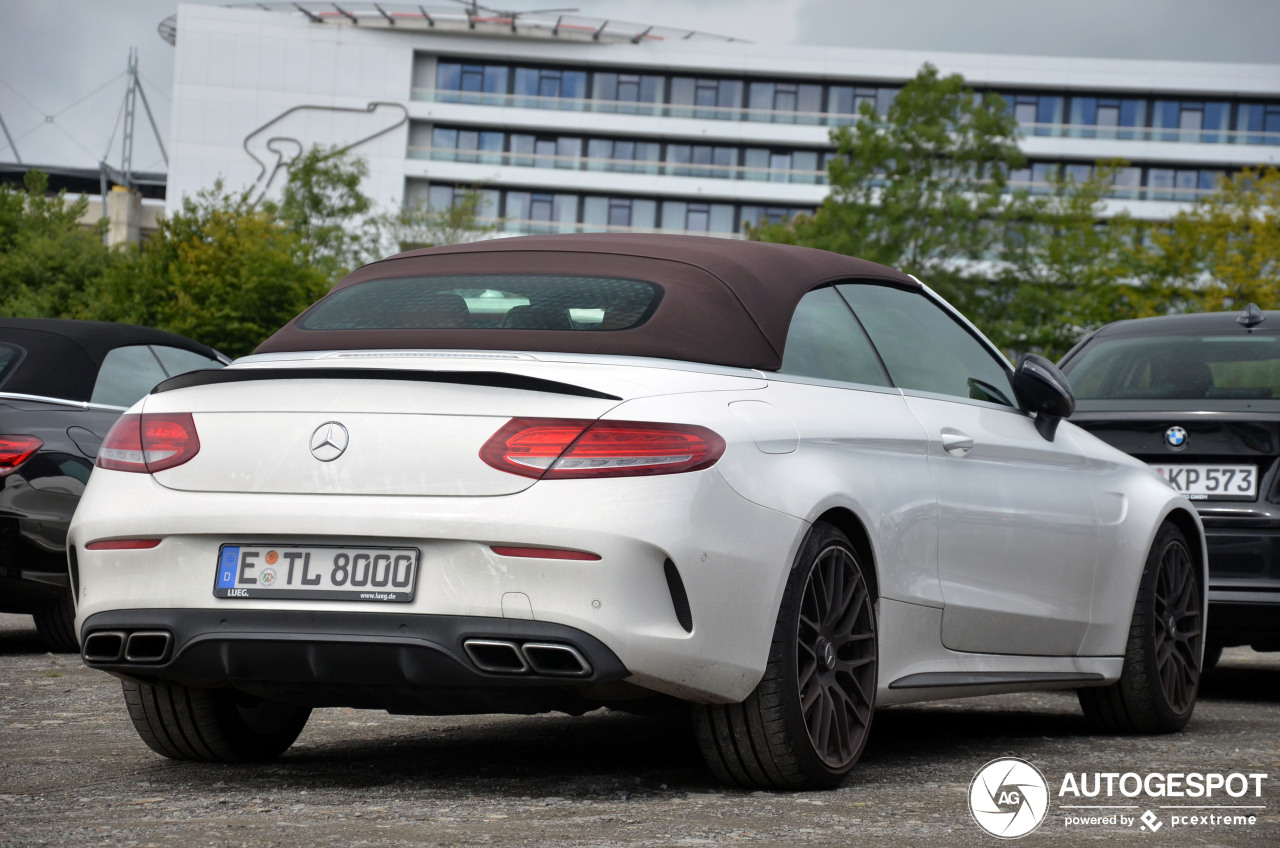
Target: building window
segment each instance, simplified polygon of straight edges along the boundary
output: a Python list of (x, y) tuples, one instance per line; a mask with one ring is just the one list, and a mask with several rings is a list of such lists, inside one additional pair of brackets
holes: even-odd
[(732, 233), (735, 229), (733, 204), (695, 203), (680, 201), (663, 201), (661, 224), (663, 230), (682, 231), (700, 233)]
[(869, 104), (878, 116), (885, 117), (899, 89), (891, 87), (875, 87), (840, 85), (833, 85), (829, 87), (827, 102), (827, 113), (856, 116), (860, 114), (862, 104)]
[[(661, 201), (644, 197), (586, 195), (507, 189), (482, 189), (481, 194), (481, 218), (491, 221), (498, 219), (498, 210), (502, 209), (501, 230), (510, 233), (536, 233), (618, 230), (665, 230), (731, 234), (741, 229), (742, 222), (778, 222), (800, 213), (813, 214), (813, 207), (738, 205), (730, 203), (673, 200)], [(410, 178), (406, 183), (406, 207), (425, 207), (433, 211), (445, 211), (458, 203), (469, 188)]]
[(583, 222), (587, 229), (640, 229), (651, 230), (657, 227), (656, 217), (657, 202), (651, 199), (637, 198), (588, 196), (583, 201)]
[(1142, 135), (1129, 128), (1145, 127), (1147, 111), (1147, 100), (1083, 97), (1071, 97), (1071, 104), (1069, 122), (1072, 126), (1068, 134), (1074, 137), (1116, 139), (1135, 139)]
[(1121, 199), (1139, 199), (1142, 180), (1142, 169), (1138, 167), (1121, 167), (1114, 172), (1111, 196)]
[(577, 169), (581, 166), (582, 139), (577, 137), (533, 135), (529, 134), (513, 133), (510, 137), (510, 163), (517, 166), (546, 168)]
[(504, 133), (464, 129), (458, 129), (435, 127), (432, 132), (431, 146), (434, 159), (440, 160), (490, 164), (501, 164)]
[(1188, 143), (1225, 143), (1229, 117), (1229, 104), (1221, 102), (1183, 101), (1158, 100), (1154, 103), (1152, 127), (1166, 131), (1156, 134), (1156, 139), (1163, 141), (1176, 141)]
[(422, 180), (409, 180), (406, 187), (404, 208), (422, 210), (437, 213), (445, 212), (459, 205), (470, 191), (474, 191), (481, 197), (477, 210), (477, 218), (488, 223), (498, 218), (498, 211), (502, 192), (492, 189), (472, 189), (465, 186), (430, 184)]
[(503, 105), (508, 88), (509, 70), (507, 66), (469, 63), (439, 62), (437, 70), (437, 81), (436, 88), (442, 92), (440, 99), (445, 102), (456, 102), (489, 105)]
[(674, 117), (691, 117), (703, 119), (739, 120), (744, 86), (742, 80), (725, 80), (684, 77), (674, 77), (671, 81), (671, 109), (669, 114)]
[(666, 149), (667, 174), (673, 176), (691, 176), (695, 177), (732, 178), (735, 173), (734, 169), (737, 164), (737, 148), (725, 146), (678, 144), (667, 144)]
[(590, 139), (587, 143), (587, 169), (632, 173), (643, 173), (656, 174), (658, 170), (656, 163), (660, 160), (660, 147), (659, 143), (625, 139)]
[(785, 123), (815, 124), (819, 122), (822, 105), (822, 86), (784, 82), (752, 82), (749, 87), (748, 107), (751, 111), (747, 115), (748, 120)]
[(782, 206), (742, 205), (740, 219), (744, 225), (749, 224), (753, 226), (782, 223), (794, 215), (803, 210)]
[(657, 110), (655, 105), (647, 106), (632, 104), (657, 104), (661, 102), (665, 78), (655, 75), (650, 75), (619, 73), (604, 73), (596, 72), (594, 76), (593, 100), (606, 102), (596, 104), (596, 110), (629, 114), (655, 114)]
[(1234, 140), (1238, 143), (1280, 145), (1280, 104), (1243, 103), (1238, 106), (1235, 128), (1238, 134)]
[(516, 67), (514, 93), (517, 97), (514, 102), (516, 106), (528, 108), (569, 109), (582, 110), (587, 88), (587, 75), (585, 71), (562, 69)]
[(505, 199), (505, 216), (523, 232), (538, 233), (573, 232), (578, 218), (578, 196), (573, 194), (541, 192), (507, 191)]
[(1064, 120), (1064, 112), (1065, 98), (1061, 96), (1022, 93), (1002, 95), (1015, 119), (1028, 134), (1044, 136), (1061, 134), (1061, 125)]
[(1223, 175), (1222, 171), (1207, 169), (1149, 168), (1148, 173), (1148, 199), (1158, 201), (1168, 201), (1187, 202), (1196, 200), (1205, 193), (1213, 190), (1216, 186), (1217, 182)]

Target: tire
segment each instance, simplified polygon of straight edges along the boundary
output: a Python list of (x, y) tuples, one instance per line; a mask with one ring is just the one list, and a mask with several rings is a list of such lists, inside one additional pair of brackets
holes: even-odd
[(1209, 642), (1205, 647), (1204, 656), (1202, 664), (1202, 672), (1208, 671), (1214, 669), (1220, 660), (1225, 646), (1220, 643)]
[(1171, 524), (1165, 524), (1158, 533), (1147, 558), (1137, 594), (1120, 680), (1105, 687), (1078, 689), (1079, 702), (1087, 719), (1098, 728), (1110, 733), (1133, 734), (1170, 733), (1184, 728), (1192, 715), (1199, 684), (1203, 643), (1202, 587), (1198, 578), (1199, 569), (1182, 532)]
[(695, 729), (701, 751), (714, 775), (725, 783), (752, 788), (800, 790), (837, 786), (861, 756), (872, 722), (877, 681), (878, 643), (874, 604), (865, 569), (847, 538), (830, 524), (818, 523), (811, 529), (791, 569), (780, 607), (764, 677), (746, 700), (738, 704), (698, 706), (694, 709)]
[(168, 686), (122, 681), (122, 687), (129, 714), (137, 733), (152, 750), (170, 759), (228, 763), (258, 761), (274, 758), (289, 748), (300, 734), (310, 714), (311, 709), (262, 699), (231, 689), (196, 689), (180, 686)]
[(48, 650), (54, 653), (79, 653), (79, 644), (74, 624), (75, 618), (75, 609), (70, 590), (61, 593), (56, 601), (34, 611), (33, 616), (38, 633)]

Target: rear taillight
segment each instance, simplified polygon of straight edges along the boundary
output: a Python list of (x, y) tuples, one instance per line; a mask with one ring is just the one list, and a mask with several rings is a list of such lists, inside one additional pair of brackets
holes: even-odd
[(34, 455), (44, 443), (37, 437), (26, 435), (1, 435), (0, 440), (0, 478), (10, 474)]
[(192, 416), (188, 413), (130, 413), (121, 416), (108, 433), (98, 454), (96, 465), (104, 469), (145, 473), (152, 473), (183, 464), (196, 455), (200, 445)]
[(709, 429), (698, 426), (646, 422), (561, 419), (517, 418), (510, 421), (485, 443), (479, 455), (489, 465), (500, 470), (536, 479), (592, 478), (667, 474), (698, 470), (712, 466), (724, 452), (725, 444), (721, 437)]

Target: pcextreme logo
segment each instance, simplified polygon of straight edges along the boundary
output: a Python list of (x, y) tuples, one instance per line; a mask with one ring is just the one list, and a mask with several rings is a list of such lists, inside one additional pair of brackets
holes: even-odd
[[(1266, 811), (1262, 790), (1268, 774), (1252, 772), (1156, 772), (1141, 774), (1134, 772), (1067, 772), (1058, 785), (1056, 795), (1062, 826), (1074, 829), (1096, 827), (1156, 833), (1167, 826), (1169, 830), (1251, 828)], [(1049, 817), (1052, 795), (1042, 771), (1025, 760), (1009, 757), (991, 761), (978, 770), (969, 787), (968, 804), (975, 822), (986, 832), (1001, 839), (1016, 839), (1037, 830)]]

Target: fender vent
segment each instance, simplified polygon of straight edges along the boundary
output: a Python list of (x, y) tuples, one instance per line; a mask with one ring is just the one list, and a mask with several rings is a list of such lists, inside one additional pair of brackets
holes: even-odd
[(686, 590), (677, 567), (671, 560), (667, 559), (664, 563), (664, 571), (675, 614), (679, 623), (686, 632), (691, 632), (693, 628), (692, 614)]

